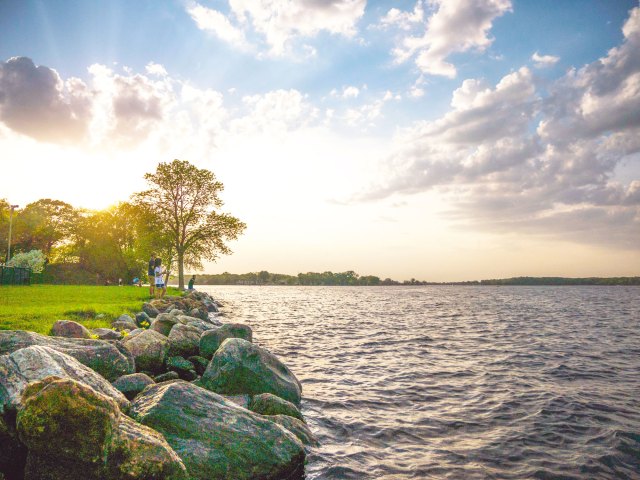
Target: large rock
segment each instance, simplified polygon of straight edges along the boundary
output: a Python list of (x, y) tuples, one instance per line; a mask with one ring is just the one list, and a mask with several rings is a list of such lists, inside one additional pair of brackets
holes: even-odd
[(147, 328), (149, 327), (152, 321), (150, 317), (146, 312), (142, 311), (135, 315), (135, 322), (138, 327)]
[(169, 351), (168, 355), (173, 356), (177, 356), (177, 355), (186, 357), (196, 355), (198, 355), (199, 351), (200, 338), (202, 331), (193, 326), (181, 324), (176, 324), (171, 330), (168, 337), (169, 343)]
[(168, 349), (168, 338), (154, 330), (145, 330), (134, 336), (130, 337), (126, 336), (123, 342), (126, 349), (130, 351), (134, 358), (137, 371), (149, 371), (155, 373), (160, 372), (163, 368)]
[(104, 378), (72, 357), (49, 347), (39, 346), (31, 346), (16, 351), (8, 355), (0, 355), (0, 414), (10, 411), (14, 411), (20, 407), (22, 395), (29, 383), (39, 381), (51, 376), (76, 380), (91, 387), (98, 392), (114, 400), (121, 408), (126, 410), (129, 405), (128, 400)]
[(133, 358), (120, 342), (44, 336), (33, 332), (21, 331), (0, 331), (0, 354), (12, 353), (22, 348), (34, 345), (46, 346), (73, 357), (77, 360), (100, 374), (108, 380), (112, 381), (121, 376), (136, 371)]
[(179, 323), (178, 319), (173, 315), (166, 313), (162, 313), (155, 318), (151, 324), (150, 329), (159, 333), (165, 336), (168, 336), (171, 330), (175, 325)]
[(108, 328), (95, 328), (91, 330), (92, 334), (97, 336), (101, 340), (121, 340), (123, 337), (121, 333)]
[(264, 417), (269, 420), (283, 427), (296, 436), (300, 440), (303, 445), (310, 447), (320, 446), (317, 439), (306, 424), (302, 421), (296, 418), (286, 415), (270, 415)]
[(302, 472), (304, 460), (304, 447), (294, 435), (261, 416), (239, 407), (227, 401), (223, 397), (186, 382), (175, 382), (150, 386), (135, 399), (131, 411), (133, 418), (161, 433), (174, 450), (182, 459), (191, 478), (195, 480), (223, 479), (244, 480), (252, 479), (271, 480), (289, 478), (296, 472)]
[(100, 393), (83, 383), (67, 378), (48, 377), (39, 382), (31, 383), (23, 395), (23, 406), (18, 412), (16, 424), (20, 439), (28, 449), (30, 454), (35, 453), (39, 457), (52, 457), (63, 461), (67, 459), (89, 465), (102, 465), (106, 459), (107, 451), (120, 418), (120, 411), (117, 403), (112, 399)]
[(302, 414), (298, 408), (292, 403), (270, 393), (265, 393), (253, 396), (249, 404), (248, 408), (252, 411), (259, 414), (268, 416), (271, 415), (286, 415), (304, 421)]
[(153, 379), (144, 373), (134, 373), (136, 374), (125, 375), (119, 378), (111, 384), (117, 389), (117, 390), (124, 394), (127, 399), (132, 400), (148, 385), (155, 383)]
[(144, 303), (142, 309), (149, 317), (154, 318), (160, 313), (157, 308), (156, 308), (151, 304), (147, 302), (148, 303)]
[(105, 476), (110, 479), (125, 480), (188, 480), (186, 469), (182, 461), (161, 434), (150, 428), (135, 422), (126, 416), (122, 416), (108, 455)]
[(229, 338), (240, 338), (252, 343), (252, 331), (250, 327), (246, 325), (237, 323), (227, 323), (216, 329), (208, 331), (203, 334), (200, 339), (200, 355), (210, 359), (218, 349), (223, 342), (225, 340)]
[(202, 386), (212, 391), (223, 394), (241, 394), (258, 395), (262, 393), (271, 393), (299, 406), (301, 398), (301, 385), (295, 376), (277, 357), (266, 350), (242, 339), (232, 338), (224, 341), (213, 357), (200, 381)]
[(195, 380), (197, 376), (194, 365), (189, 361), (180, 356), (172, 356), (167, 359), (166, 366), (168, 371), (172, 371), (177, 373), (181, 379), (189, 381)]
[(90, 339), (91, 335), (90, 331), (82, 325), (74, 321), (66, 320), (57, 320), (54, 324), (51, 330), (51, 335), (59, 337), (74, 338), (79, 338)]
[(133, 330), (139, 327), (132, 318), (128, 314), (123, 314), (117, 319), (112, 322), (111, 327), (120, 330)]

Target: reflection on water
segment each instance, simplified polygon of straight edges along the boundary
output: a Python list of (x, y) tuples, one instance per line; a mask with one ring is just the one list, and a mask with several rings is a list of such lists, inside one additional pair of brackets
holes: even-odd
[(275, 353), (295, 372), (303, 385), (303, 414), (323, 445), (309, 454), (306, 479), (391, 478), (631, 478), (640, 479), (640, 287), (201, 287), (225, 303), (226, 321), (248, 323), (254, 330), (254, 341)]

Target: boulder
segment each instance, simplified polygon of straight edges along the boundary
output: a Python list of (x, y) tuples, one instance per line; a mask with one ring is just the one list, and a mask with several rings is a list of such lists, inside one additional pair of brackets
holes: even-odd
[(133, 421), (125, 416), (121, 416), (114, 439), (110, 447), (106, 465), (105, 477), (110, 479), (125, 480), (188, 480), (186, 469), (182, 461), (161, 434), (150, 428)]
[(169, 309), (168, 312), (170, 315), (175, 316), (184, 315), (185, 313), (184, 311), (178, 308), (171, 308), (173, 309)]
[(151, 324), (150, 329), (159, 333), (165, 336), (168, 336), (172, 328), (178, 323), (179, 323), (176, 317), (169, 314), (163, 313), (159, 314)]
[(172, 356), (167, 359), (166, 365), (168, 370), (172, 371), (177, 373), (181, 379), (188, 381), (194, 380), (197, 376), (194, 365), (189, 361), (180, 356)]
[(204, 321), (208, 321), (208, 313), (206, 309), (196, 308), (195, 308), (189, 311), (189, 316), (198, 318)]
[(121, 340), (123, 335), (119, 332), (106, 328), (95, 328), (91, 330), (91, 334), (95, 335), (101, 340)]
[(89, 339), (91, 338), (91, 334), (87, 328), (80, 324), (74, 321), (66, 320), (57, 320), (54, 324), (51, 330), (51, 335), (59, 337), (74, 338), (80, 338)]
[(203, 387), (220, 394), (241, 394), (258, 395), (262, 393), (271, 393), (297, 405), (301, 402), (301, 385), (295, 376), (277, 357), (266, 350), (245, 340), (237, 338), (232, 338), (224, 341), (213, 357), (200, 381)]
[(123, 314), (117, 319), (112, 322), (111, 327), (120, 330), (133, 330), (139, 327), (130, 316), (126, 314)]
[(21, 331), (0, 331), (0, 354), (10, 353), (25, 347), (33, 345), (46, 346), (73, 357), (81, 363), (96, 371), (108, 380), (112, 381), (121, 376), (136, 371), (133, 358), (120, 342), (44, 336), (33, 332)]
[[(204, 320), (195, 319), (188, 322), (187, 324), (198, 329), (202, 333), (206, 331), (213, 330), (217, 328), (222, 325), (220, 322), (202, 321)], [(184, 316), (180, 317), (184, 319)], [(192, 318), (191, 316), (187, 318)]]
[(171, 381), (179, 380), (179, 374), (174, 371), (170, 371), (156, 376), (155, 379), (156, 383), (161, 383)]
[(148, 303), (144, 303), (142, 308), (143, 312), (147, 314), (149, 317), (153, 318), (157, 317), (160, 313), (157, 308), (152, 305), (153, 304), (146, 302)]
[(89, 386), (98, 392), (112, 399), (125, 411), (129, 405), (128, 400), (104, 378), (72, 357), (48, 347), (40, 346), (31, 346), (16, 351), (8, 355), (0, 356), (0, 414), (10, 411), (14, 411), (20, 407), (22, 395), (28, 384), (42, 380), (50, 376), (72, 379)]
[(131, 411), (133, 418), (161, 433), (174, 450), (181, 458), (191, 478), (195, 480), (223, 479), (246, 480), (251, 479), (272, 480), (289, 478), (296, 472), (303, 473), (304, 447), (293, 434), (261, 416), (239, 407), (216, 394), (184, 381), (167, 383), (150, 386), (135, 399)]
[(138, 327), (149, 327), (152, 322), (152, 320), (148, 314), (144, 311), (137, 313), (135, 316), (135, 322)]
[(195, 370), (198, 375), (202, 375), (206, 369), (208, 365), (209, 361), (205, 358), (200, 356), (192, 356), (187, 359), (194, 365)]
[(297, 437), (303, 445), (310, 447), (316, 447), (320, 445), (317, 439), (306, 424), (302, 421), (296, 418), (286, 415), (270, 415), (264, 417), (269, 420), (283, 427)]
[(138, 328), (134, 330), (133, 330), (128, 333), (127, 337), (132, 337), (146, 330), (143, 328)]
[(302, 414), (298, 408), (292, 403), (270, 393), (265, 393), (253, 396), (248, 406), (250, 410), (256, 413), (267, 416), (276, 415), (286, 415), (304, 421)]
[(111, 398), (76, 380), (67, 378), (47, 377), (41, 381), (30, 384), (23, 394), (22, 407), (18, 412), (16, 426), (20, 440), (28, 449), (30, 454), (34, 453), (39, 457), (49, 457), (61, 460), (69, 459), (85, 465), (102, 465), (107, 455), (107, 449), (112, 440), (115, 430), (120, 418), (120, 411), (117, 403)]
[(115, 380), (112, 384), (117, 390), (124, 394), (127, 399), (132, 400), (148, 385), (155, 383), (153, 379), (144, 373), (134, 373), (136, 374), (125, 375)]
[(168, 338), (154, 330), (145, 330), (134, 336), (126, 336), (123, 342), (124, 347), (130, 351), (134, 358), (137, 371), (150, 371), (156, 373), (162, 371), (168, 350)]
[(225, 340), (229, 338), (240, 338), (252, 343), (252, 331), (250, 327), (246, 325), (237, 323), (227, 323), (216, 329), (205, 332), (200, 339), (200, 355), (210, 359), (218, 349), (223, 342)]
[(169, 351), (168, 355), (174, 356), (178, 355), (183, 356), (190, 356), (197, 355), (199, 352), (200, 337), (202, 333), (199, 329), (193, 326), (181, 324), (176, 324), (171, 330), (168, 336), (169, 344)]

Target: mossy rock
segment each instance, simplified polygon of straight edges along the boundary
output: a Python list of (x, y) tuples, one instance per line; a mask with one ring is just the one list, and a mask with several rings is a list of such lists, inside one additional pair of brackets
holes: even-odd
[(286, 415), (304, 421), (303, 415), (300, 411), (294, 404), (283, 399), (275, 395), (268, 393), (253, 396), (249, 404), (249, 409), (254, 412), (263, 415)]

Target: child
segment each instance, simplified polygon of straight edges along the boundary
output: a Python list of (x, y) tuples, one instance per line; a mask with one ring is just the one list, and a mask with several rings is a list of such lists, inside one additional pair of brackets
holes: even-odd
[(164, 282), (164, 274), (166, 273), (166, 269), (162, 265), (161, 258), (156, 258), (155, 261), (154, 275), (155, 281), (155, 297), (158, 298), (158, 296), (161, 298), (165, 295), (166, 291), (166, 286)]

